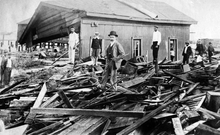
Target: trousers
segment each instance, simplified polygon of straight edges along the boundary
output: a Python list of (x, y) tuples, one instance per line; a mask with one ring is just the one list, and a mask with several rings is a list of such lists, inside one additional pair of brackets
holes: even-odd
[(155, 62), (158, 57), (159, 46), (157, 44), (159, 43), (156, 41), (154, 41), (152, 46), (153, 52), (153, 61)]
[(114, 90), (117, 90), (117, 69), (115, 69), (114, 65), (115, 65), (114, 61), (110, 60), (108, 64), (107, 62), (107, 65), (105, 69), (103, 74), (103, 78), (101, 83), (102, 85), (106, 85), (107, 82), (110, 75), (110, 82), (113, 87)]

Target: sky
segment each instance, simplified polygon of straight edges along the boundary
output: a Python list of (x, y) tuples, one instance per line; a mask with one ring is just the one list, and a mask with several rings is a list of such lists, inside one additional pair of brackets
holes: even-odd
[[(219, 23), (220, 25), (220, 19), (219, 15), (220, 11), (220, 0), (153, 0), (156, 1), (161, 1), (166, 3), (194, 19), (199, 22), (195, 25), (191, 25), (191, 31), (196, 33), (195, 36), (196, 39), (201, 38), (220, 38), (219, 36), (220, 30)], [(29, 18), (33, 15), (40, 2), (46, 0), (0, 0), (0, 41), (2, 38), (2, 34), (10, 34), (6, 36), (5, 35), (5, 39), (11, 39), (16, 40), (17, 28), (17, 23)]]

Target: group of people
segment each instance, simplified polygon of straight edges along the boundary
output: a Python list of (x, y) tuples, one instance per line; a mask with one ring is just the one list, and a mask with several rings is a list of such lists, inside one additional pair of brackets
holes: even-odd
[(3, 55), (2, 53), (1, 60), (1, 64), (0, 62), (1, 66), (1, 70), (0, 68), (1, 72), (1, 86), (4, 87), (9, 85), (10, 83), (11, 74), (12, 70), (13, 62), (12, 64), (11, 54), (9, 54), (6, 52), (5, 51)]
[[(195, 48), (196, 54), (195, 52), (196, 56), (196, 61), (197, 63), (201, 62), (204, 63), (202, 62), (203, 54), (207, 53), (206, 52), (206, 47), (202, 44), (200, 40), (199, 39), (196, 45), (196, 50)], [(189, 64), (189, 59), (190, 57), (193, 53), (191, 46), (190, 46), (188, 41), (184, 43), (186, 44), (185, 45), (182, 53), (183, 59), (183, 64)], [(212, 47), (212, 42), (209, 42), (207, 51), (209, 62), (210, 63), (212, 63), (212, 56), (213, 56), (215, 51), (213, 45)]]
[[(120, 68), (122, 59), (125, 55), (125, 52), (122, 46), (117, 40), (118, 35), (117, 35), (116, 31), (111, 31), (109, 35), (108, 35), (110, 39), (110, 42), (105, 51), (106, 64), (105, 69), (103, 74), (103, 78), (101, 82), (102, 85), (105, 85), (109, 78), (112, 86), (116, 91), (117, 89), (117, 70)], [(100, 37), (99, 32), (95, 32), (95, 34), (93, 38), (92, 37), (91, 48), (91, 59), (93, 63), (93, 65), (97, 66), (98, 59), (100, 56), (100, 52), (102, 49), (102, 40)], [(157, 60), (158, 58), (158, 53), (161, 41), (161, 34), (158, 30), (158, 26), (154, 26), (154, 29), (152, 41), (152, 46), (151, 46), (153, 57), (153, 62), (154, 64), (158, 62)], [(75, 33), (75, 28), (71, 28), (71, 32), (69, 36), (69, 56), (70, 60), (74, 65), (75, 54), (75, 50), (77, 45), (79, 41), (79, 37), (77, 33)], [(192, 50), (190, 46), (189, 47), (189, 42), (185, 42), (185, 46), (182, 53), (183, 57), (183, 64), (188, 64), (189, 62), (189, 58), (192, 54)], [(211, 41), (209, 44), (208, 50), (208, 54), (210, 62), (211, 62), (211, 56), (213, 55), (214, 49), (211, 44)], [(198, 43), (197, 48), (198, 55), (202, 55), (205, 50), (201, 47), (200, 43)], [(173, 47), (171, 51), (172, 55), (171, 59), (173, 60), (174, 58), (175, 53)]]

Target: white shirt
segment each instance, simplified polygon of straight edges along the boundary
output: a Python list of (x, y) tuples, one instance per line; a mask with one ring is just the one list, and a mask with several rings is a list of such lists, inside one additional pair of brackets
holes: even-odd
[(110, 46), (111, 46), (116, 42), (114, 41), (112, 42), (110, 42)]
[(78, 34), (74, 32), (74, 33), (69, 34), (69, 43), (70, 47), (75, 47), (75, 43), (76, 45), (79, 41), (79, 35)]
[(11, 68), (12, 68), (12, 61), (13, 60), (9, 59), (8, 58), (6, 67)]
[(175, 56), (175, 54), (174, 50), (171, 50), (170, 53), (171, 56)]
[(184, 53), (186, 54), (187, 52), (187, 50), (189, 46), (190, 45), (186, 46), (185, 47)]
[(159, 46), (161, 42), (161, 33), (157, 30), (158, 31), (154, 31), (153, 36), (153, 41), (151, 42), (157, 41)]

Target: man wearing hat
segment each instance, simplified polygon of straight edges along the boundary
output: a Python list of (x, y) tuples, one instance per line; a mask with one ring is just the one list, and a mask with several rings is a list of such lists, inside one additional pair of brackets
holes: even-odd
[(153, 63), (156, 63), (158, 56), (159, 46), (161, 42), (161, 34), (158, 30), (158, 26), (154, 26), (153, 38), (152, 43), (151, 49), (153, 50)]
[(70, 63), (74, 64), (75, 60), (75, 50), (77, 45), (79, 41), (79, 36), (76, 32), (75, 34), (75, 29), (73, 26), (71, 29), (71, 33), (69, 35), (69, 43), (68, 41), (69, 45), (69, 55)]
[(94, 65), (95, 65), (96, 67), (97, 63), (99, 57), (102, 44), (102, 39), (100, 39), (99, 34), (99, 32), (95, 32), (95, 36), (93, 37), (91, 47), (92, 51), (92, 55), (91, 59), (92, 59)]
[(209, 63), (213, 62), (212, 61), (211, 57), (213, 56), (214, 52), (215, 52), (214, 47), (213, 47), (211, 42), (209, 42), (208, 49), (208, 53)]
[(103, 85), (101, 86), (106, 85), (107, 80), (108, 80), (110, 74), (110, 82), (113, 86), (114, 90), (117, 90), (117, 70), (120, 68), (122, 59), (125, 54), (124, 50), (122, 46), (117, 40), (118, 35), (117, 34), (115, 31), (111, 31), (109, 35), (108, 35), (110, 38), (110, 43), (107, 47), (106, 52), (106, 65), (104, 73), (104, 76), (101, 83)]
[(183, 64), (188, 64), (189, 62), (189, 58), (191, 54), (192, 56), (192, 50), (190, 46), (189, 45), (189, 41), (186, 41), (185, 44), (185, 46), (182, 53), (183, 59)]

